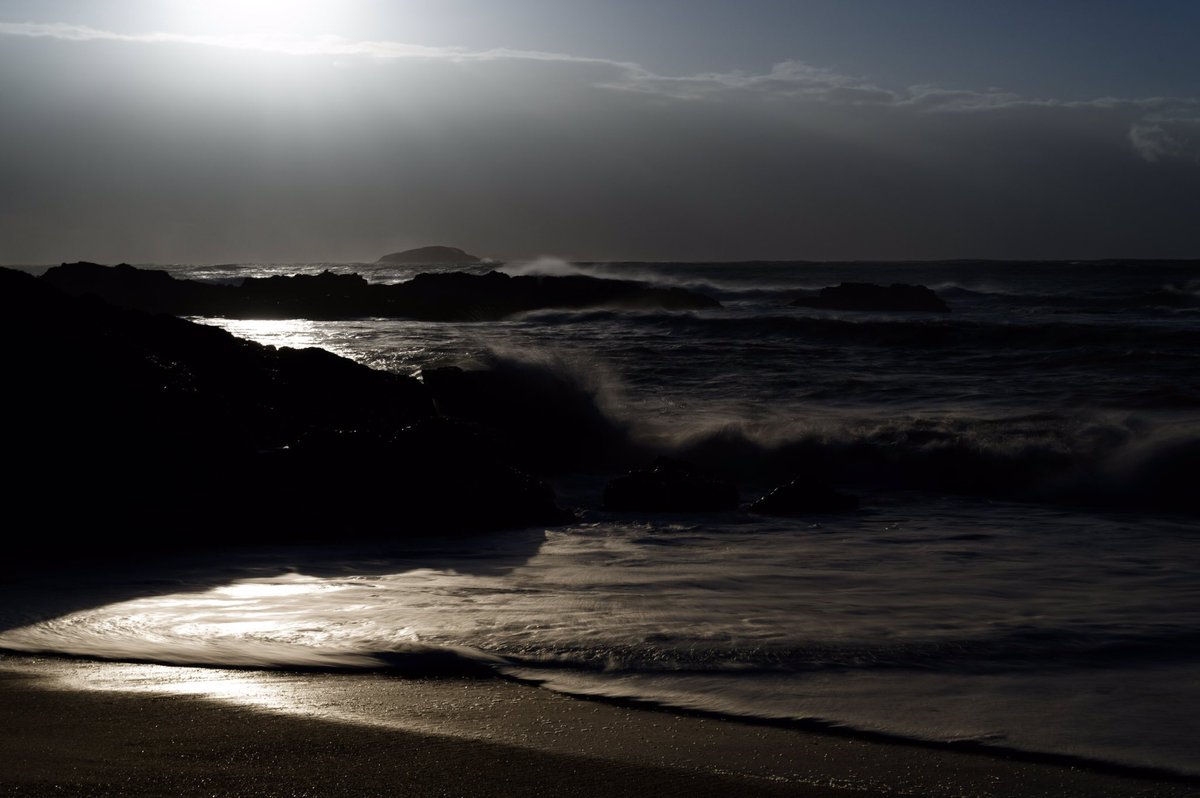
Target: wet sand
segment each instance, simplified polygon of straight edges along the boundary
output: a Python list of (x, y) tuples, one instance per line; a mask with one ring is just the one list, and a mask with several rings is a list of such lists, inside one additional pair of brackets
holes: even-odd
[(181, 795), (354, 796), (530, 795), (849, 796), (1197, 796), (1195, 785), (974, 754), (901, 745), (581, 700), (502, 680), (404, 679), (378, 674), (307, 674), (199, 669), (17, 657), (0, 657), (0, 789), (3, 796)]

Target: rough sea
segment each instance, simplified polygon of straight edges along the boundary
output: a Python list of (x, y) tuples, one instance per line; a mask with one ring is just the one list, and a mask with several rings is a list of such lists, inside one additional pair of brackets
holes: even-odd
[[(349, 545), (224, 560), (136, 596), (0, 632), (0, 649), (187, 664), (501, 674), (558, 691), (941, 743), (969, 741), (1014, 750), (1200, 775), (1200, 264), (1096, 263), (812, 264), (572, 264), (549, 259), (498, 267), (510, 273), (585, 274), (688, 287), (720, 300), (722, 308), (695, 312), (543, 311), (500, 322), (202, 320), (267, 345), (321, 347), (377, 368), (410, 374), (444, 364), (497, 372), (517, 398), (554, 426), (565, 466), (543, 475), (581, 519), (575, 525), (369, 549)], [(737, 479), (744, 505), (797, 475), (826, 481), (862, 500), (856, 512), (774, 519), (739, 511), (711, 514), (622, 514), (601, 509), (604, 481), (630, 466), (615, 450), (680, 456)], [(827, 311), (789, 306), (790, 300), (845, 281), (926, 284), (950, 304), (951, 313)], [(332, 269), (390, 283), (438, 268), (371, 264), (165, 266), (179, 277), (222, 281)], [(351, 538), (354, 530), (329, 530), (332, 539)]]

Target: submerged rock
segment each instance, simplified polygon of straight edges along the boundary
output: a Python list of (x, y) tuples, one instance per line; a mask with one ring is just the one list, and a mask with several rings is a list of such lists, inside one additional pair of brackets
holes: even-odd
[(776, 488), (749, 506), (750, 512), (764, 515), (789, 516), (813, 513), (831, 513), (852, 511), (858, 508), (859, 502), (856, 497), (836, 490), (824, 482), (807, 478), (797, 478), (786, 484)]
[(817, 297), (802, 297), (790, 302), (792, 306), (843, 310), (949, 312), (950, 308), (934, 291), (923, 285), (895, 284), (884, 286), (868, 283), (842, 283), (838, 286), (822, 288)]
[(604, 505), (606, 509), (620, 511), (673, 512), (697, 512), (720, 511), (736, 509), (739, 501), (736, 485), (705, 472), (690, 463), (666, 457), (658, 457), (649, 468), (631, 471), (626, 475), (609, 481), (604, 491)]

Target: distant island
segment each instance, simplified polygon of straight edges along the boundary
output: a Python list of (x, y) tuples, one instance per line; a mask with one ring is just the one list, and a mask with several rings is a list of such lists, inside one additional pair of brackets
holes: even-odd
[(436, 263), (467, 264), (482, 263), (481, 259), (462, 250), (454, 247), (440, 246), (426, 246), (385, 255), (378, 260), (379, 263), (410, 263), (431, 264)]

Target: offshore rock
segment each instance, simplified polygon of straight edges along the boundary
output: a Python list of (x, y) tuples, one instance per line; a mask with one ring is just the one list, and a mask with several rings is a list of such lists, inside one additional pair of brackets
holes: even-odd
[(239, 285), (221, 285), (175, 279), (163, 271), (136, 269), (124, 264), (112, 268), (90, 263), (63, 264), (47, 271), (42, 280), (73, 296), (93, 295), (119, 307), (173, 315), (257, 319), (305, 318), (330, 320), (374, 317), (407, 318), (428, 321), (487, 321), (504, 319), (520, 313), (546, 309), (606, 308), (688, 310), (719, 307), (717, 300), (679, 287), (661, 287), (638, 281), (613, 280), (582, 276), (511, 276), (494, 271), (481, 275), (458, 272), (419, 275), (408, 281), (390, 285), (368, 283), (361, 275), (324, 272), (320, 274), (247, 278)]
[(856, 497), (840, 492), (823, 482), (806, 478), (797, 478), (786, 484), (776, 488), (750, 505), (749, 511), (757, 514), (779, 516), (792, 516), (813, 513), (832, 513), (853, 511), (858, 508), (859, 502)]
[(842, 283), (838, 286), (822, 288), (817, 297), (802, 297), (791, 302), (791, 306), (843, 310), (884, 311), (949, 312), (950, 308), (934, 291), (923, 285), (895, 284), (884, 286), (868, 283)]
[(649, 468), (631, 471), (626, 475), (609, 481), (604, 491), (604, 505), (607, 510), (657, 512), (702, 512), (732, 510), (737, 508), (739, 500), (736, 485), (702, 471), (690, 463), (666, 457), (658, 457)]
[(367, 280), (358, 274), (338, 274), (326, 270), (316, 275), (273, 276), (264, 278), (247, 278), (230, 293), (227, 310), (213, 315), (243, 318), (293, 318), (334, 319), (378, 315), (375, 311), (382, 309)]
[(562, 276), (512, 276), (495, 271), (482, 275), (462, 273), (420, 274), (408, 282), (382, 287), (387, 293), (393, 309), (391, 314), (424, 320), (498, 320), (522, 313), (544, 309), (582, 309), (604, 307), (631, 309), (693, 310), (720, 306), (717, 301), (696, 292), (676, 287), (664, 288), (637, 281), (603, 279), (576, 275)]

